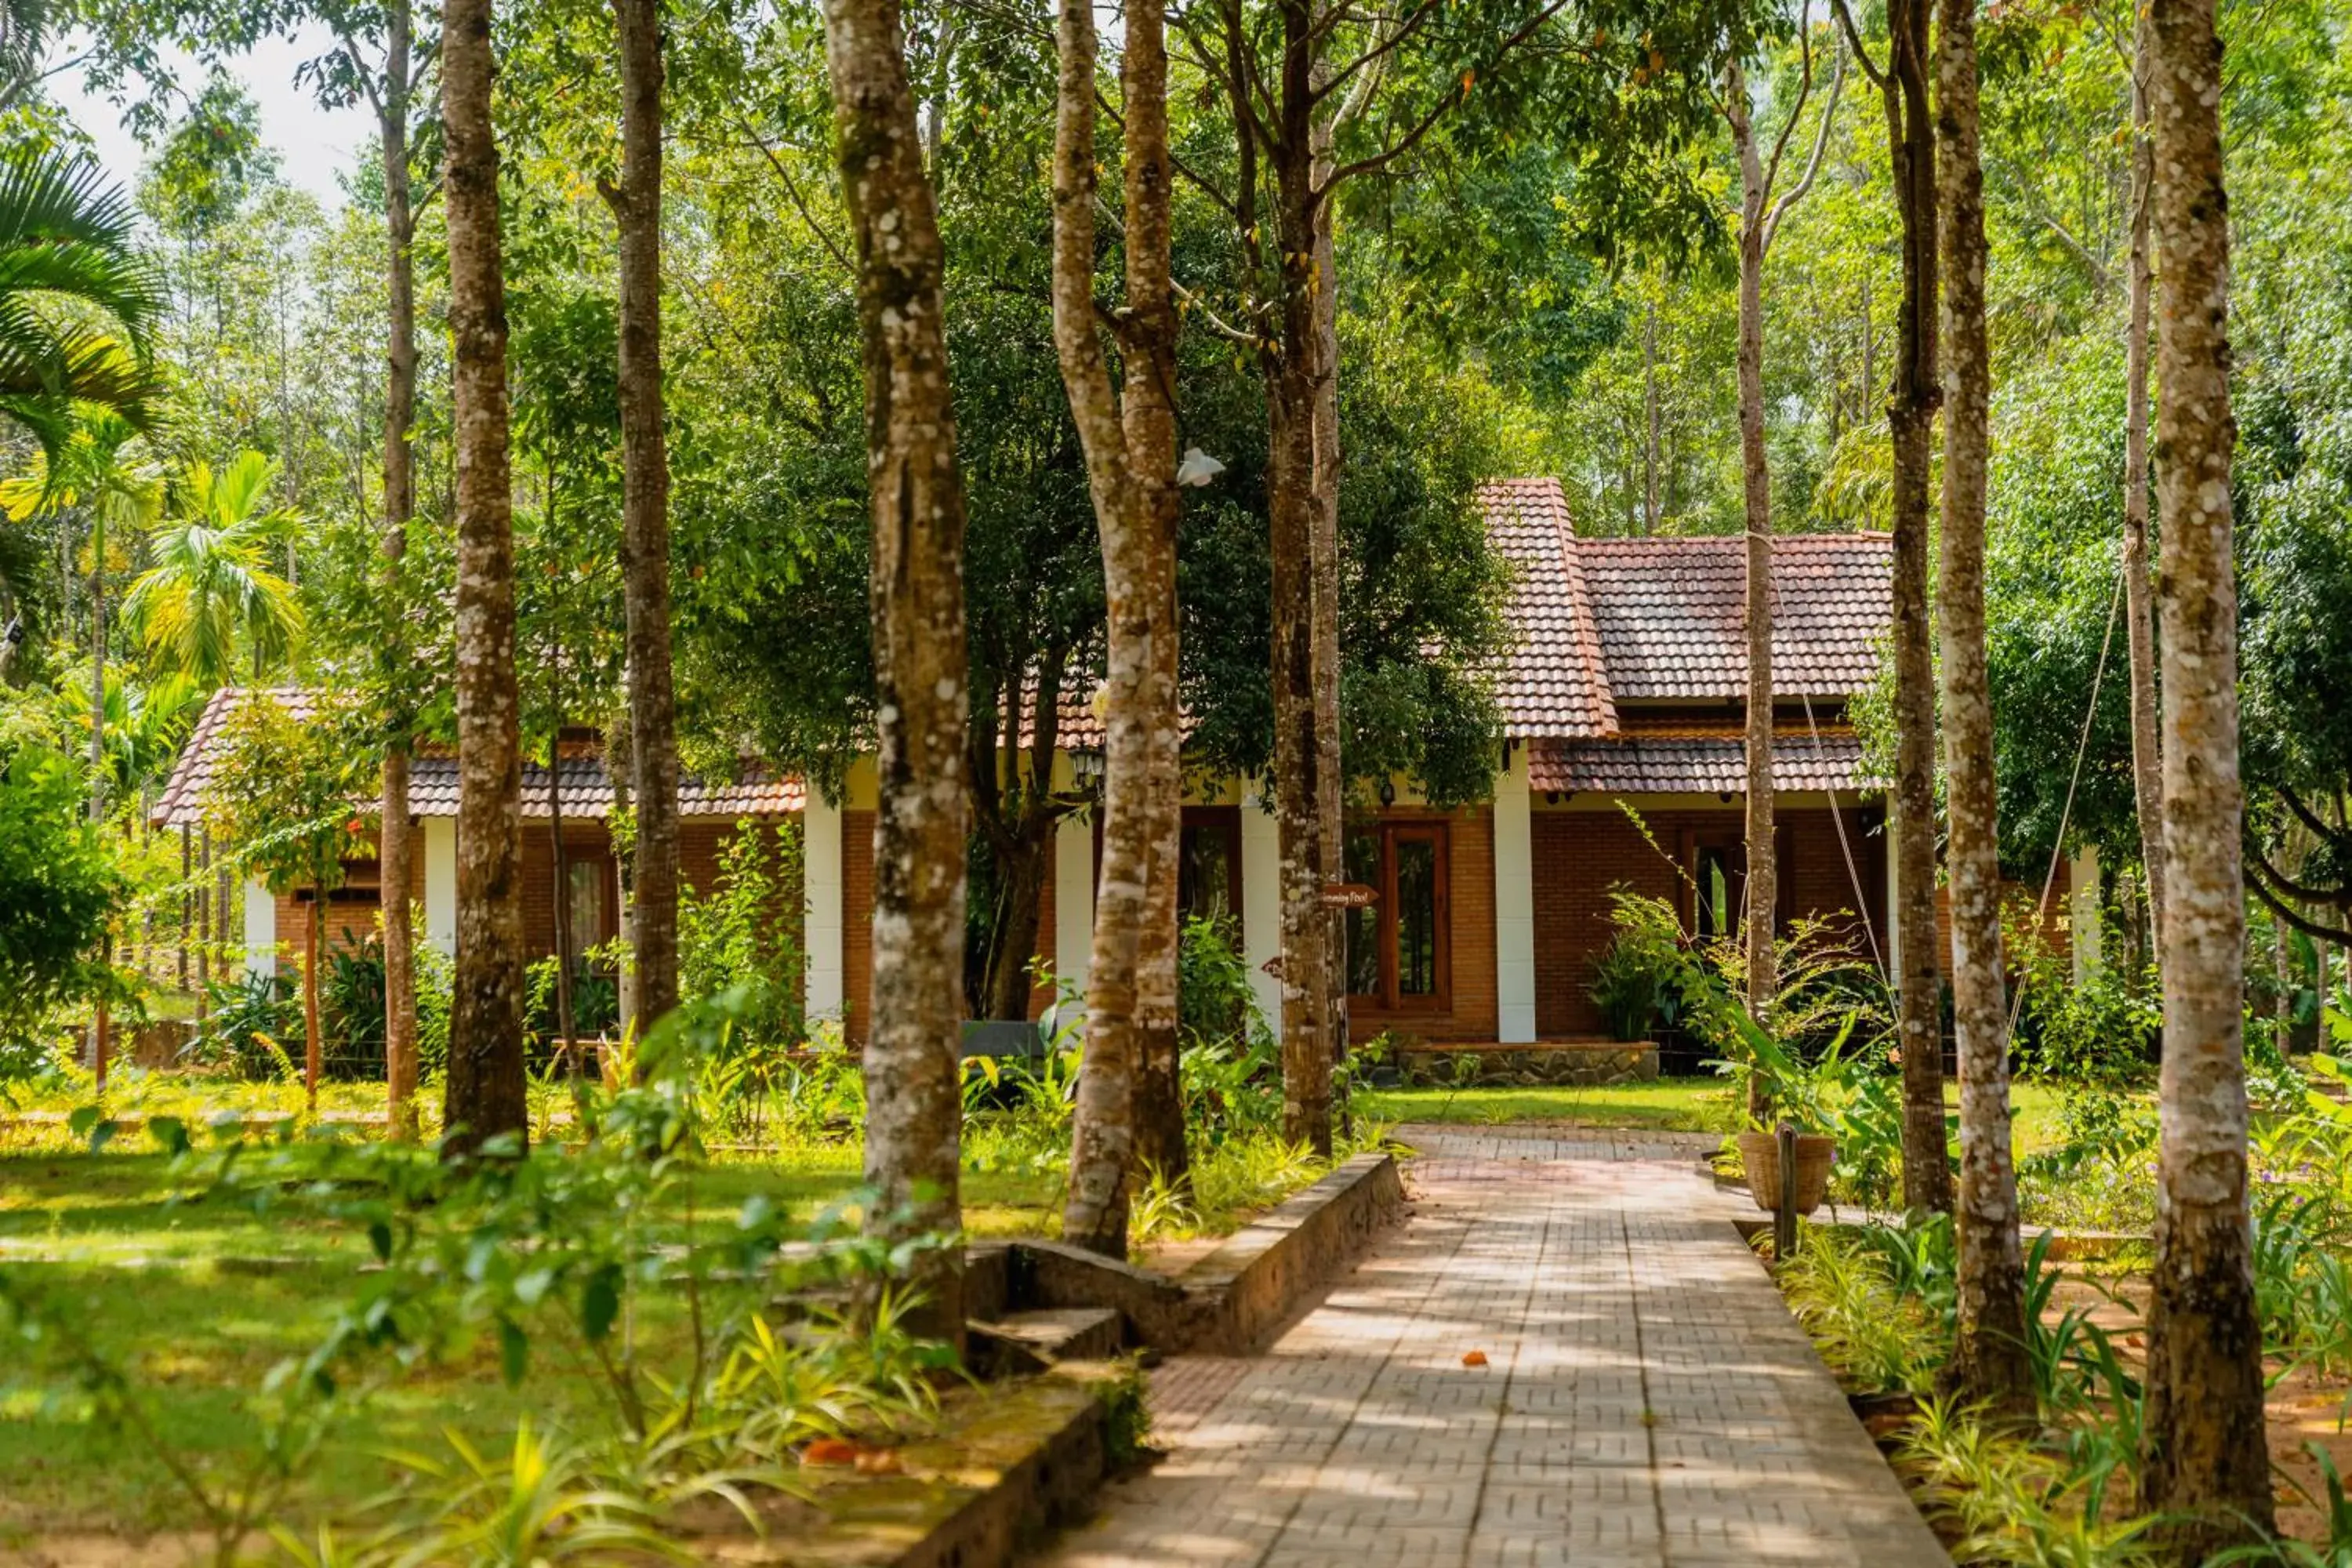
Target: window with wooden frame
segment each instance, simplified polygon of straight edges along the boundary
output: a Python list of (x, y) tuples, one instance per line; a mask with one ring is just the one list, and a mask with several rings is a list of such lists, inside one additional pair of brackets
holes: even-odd
[(1448, 839), (1446, 825), (1436, 821), (1392, 820), (1351, 828), (1347, 839), (1346, 880), (1374, 888), (1379, 899), (1371, 907), (1348, 910), (1346, 963), (1350, 997), (1374, 1009), (1444, 1011), (1450, 1005), (1450, 947)]
[(1238, 920), (1241, 909), (1241, 827), (1239, 808), (1229, 806), (1187, 806), (1182, 811), (1179, 862), (1178, 904), (1180, 918), (1219, 921)]
[[(1745, 915), (1747, 861), (1744, 825), (1717, 829), (1682, 830), (1679, 858), (1686, 877), (1679, 893), (1685, 930), (1703, 939), (1738, 932)], [(1790, 829), (1784, 822), (1775, 826), (1777, 885), (1774, 917), (1776, 933), (1786, 930), (1795, 914)]]

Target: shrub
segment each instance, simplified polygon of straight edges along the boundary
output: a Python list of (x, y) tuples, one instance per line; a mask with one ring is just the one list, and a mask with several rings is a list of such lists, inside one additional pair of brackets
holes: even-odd
[(212, 983), (207, 993), (208, 1010), (204, 1028), (191, 1040), (184, 1054), (195, 1064), (224, 1068), (247, 1080), (268, 1081), (292, 1075), (288, 1042), (299, 1040), (303, 1024), (297, 989), (291, 978), (279, 974), (249, 971), (235, 978)]
[(126, 889), (123, 879), (110, 858), (99, 829), (86, 820), (87, 801), (79, 771), (61, 753), (28, 745), (0, 760), (0, 1046), (19, 1047), (0, 1058), (0, 1075), (10, 1063), (34, 1069), (47, 1060), (46, 1051), (29, 1050), (43, 1019), (61, 1005), (118, 992), (112, 971), (99, 954), (106, 925)]
[(800, 985), (803, 958), (797, 918), (803, 872), (801, 832), (796, 823), (780, 823), (771, 829), (746, 818), (721, 847), (718, 876), (710, 889), (688, 889), (681, 895), (678, 918), (680, 994), (686, 1000), (715, 997), (738, 986), (747, 987), (730, 1037), (740, 1045), (798, 1046), (806, 1036)]
[(1656, 1026), (1673, 1026), (1680, 1014), (1680, 995), (1675, 982), (1680, 955), (1675, 946), (1662, 941), (1662, 933), (1648, 925), (1622, 926), (1607, 948), (1593, 960), (1588, 993), (1601, 1013), (1614, 1038), (1624, 1043), (1645, 1039)]

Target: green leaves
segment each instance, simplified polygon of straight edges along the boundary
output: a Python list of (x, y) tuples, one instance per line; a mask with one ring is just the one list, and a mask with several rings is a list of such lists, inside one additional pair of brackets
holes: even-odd
[(607, 1262), (594, 1270), (583, 1285), (581, 1295), (580, 1318), (583, 1333), (592, 1344), (601, 1343), (609, 1336), (619, 1313), (624, 1272), (618, 1264)]

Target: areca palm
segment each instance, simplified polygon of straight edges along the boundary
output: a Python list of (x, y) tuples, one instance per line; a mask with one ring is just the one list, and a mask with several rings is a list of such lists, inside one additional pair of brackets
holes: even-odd
[(110, 411), (136, 427), (145, 427), (158, 387), (148, 359), (146, 330), (163, 304), (157, 279), (134, 243), (131, 204), (89, 158), (55, 149), (24, 147), (0, 153), (0, 414), (23, 425), (54, 455), (73, 432), (78, 416), (93, 406)]
[(203, 684), (215, 685), (231, 679), (242, 642), (257, 676), (271, 662), (283, 658), (304, 623), (293, 584), (268, 568), (275, 549), (300, 522), (291, 509), (263, 507), (277, 466), (262, 454), (248, 449), (216, 472), (205, 463), (192, 464), (173, 489), (177, 508), (149, 536), (154, 564), (134, 582), (122, 605), (124, 619), (152, 656)]

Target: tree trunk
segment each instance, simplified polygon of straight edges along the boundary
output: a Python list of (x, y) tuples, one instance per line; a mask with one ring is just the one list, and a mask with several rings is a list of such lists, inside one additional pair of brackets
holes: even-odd
[(303, 960), (303, 1003), (305, 1046), (305, 1089), (309, 1111), (316, 1115), (322, 1058), (318, 973), (319, 953), (322, 939), (323, 908), (328, 892), (322, 879), (314, 882), (305, 924), (305, 943)]
[(678, 777), (670, 636), (669, 542), (661, 330), (661, 262), (663, 87), (660, 0), (614, 0), (619, 32), (623, 111), (622, 184), (604, 189), (619, 230), (619, 389), (625, 475), (622, 547), (635, 837), (631, 882), (631, 912), (635, 1009), (631, 1018), (639, 1037), (677, 1002)]
[[(1894, 918), (1901, 966), (1896, 981), (1898, 1048), (1903, 1070), (1905, 1202), (1914, 1211), (1948, 1212), (1953, 1205), (1942, 1091), (1938, 933), (1936, 915), (1935, 686), (1927, 597), (1928, 484), (1933, 422), (1940, 401), (1937, 348), (1937, 258), (1934, 132), (1928, 104), (1929, 0), (1889, 0), (1889, 62), (1880, 83), (1901, 226), (1902, 296), (1898, 309), (1895, 373), (1887, 405), (1892, 447), (1893, 627), (1896, 772), (1890, 826), (1896, 882)], [(1853, 35), (1853, 20), (1840, 1), (1840, 22)], [(1865, 331), (1865, 367), (1874, 353)]]
[(2274, 997), (2273, 1005), (2274, 1041), (2279, 1054), (2284, 1058), (2292, 1050), (2292, 1032), (2295, 990), (2287, 923), (2274, 915), (2272, 921)]
[[(385, 11), (386, 51), (379, 132), (384, 178), (387, 232), (387, 348), (383, 459), (384, 530), (382, 549), (392, 628), (400, 627), (401, 579), (407, 529), (414, 513), (414, 458), (410, 437), (415, 402), (417, 357), (415, 324), (414, 226), (408, 140), (412, 15), (408, 0), (390, 0)], [(414, 925), (409, 896), (415, 841), (409, 809), (409, 745), (402, 725), (388, 742), (383, 764), (379, 842), (381, 899), (385, 971), (385, 1037), (388, 1127), (394, 1137), (414, 1137), (418, 1130), (414, 1099), (418, 1075), (414, 961)], [(400, 639), (395, 629), (388, 639), (388, 658), (400, 659)]]
[(1660, 472), (1661, 396), (1657, 375), (1657, 312), (1654, 300), (1645, 306), (1643, 342), (1644, 412), (1645, 418), (1643, 533), (1655, 535), (1661, 518)]
[[(1314, 532), (1313, 536), (1315, 716), (1321, 851), (1327, 880), (1337, 879), (1344, 869), (1346, 835), (1344, 780), (1341, 765), (1339, 500), (1342, 458), (1339, 426), (1338, 303), (1334, 202), (1327, 197), (1316, 202), (1312, 217), (1314, 331), (1312, 341)], [(1325, 910), (1329, 1022), (1333, 1062), (1344, 1058), (1349, 1043), (1345, 910)], [(1310, 114), (1311, 188), (1320, 189), (1333, 177), (1336, 120), (1345, 109)], [(1309, 77), (1320, 86), (1327, 68), (1328, 56), (1318, 48)], [(1346, 1107), (1333, 1107), (1343, 1121)]]
[(1168, 64), (1165, 45), (1165, 0), (1129, 0), (1120, 75), (1126, 115), (1124, 182), (1127, 329), (1121, 413), (1129, 465), (1137, 489), (1138, 527), (1148, 558), (1153, 675), (1148, 717), (1150, 861), (1137, 953), (1138, 1053), (1134, 1088), (1135, 1155), (1138, 1166), (1171, 1184), (1189, 1184), (1190, 1164), (1181, 1087), (1178, 1000), (1182, 773), (1176, 558), (1182, 507), (1176, 483), (1178, 429), (1173, 393), (1179, 326), (1171, 286), (1172, 167), (1168, 148)]
[(1990, 348), (1985, 314), (1986, 246), (1980, 155), (1975, 0), (1941, 0), (1937, 78), (1938, 225), (1942, 244), (1945, 444), (1942, 475), (1940, 608), (1954, 990), (1959, 1070), (1961, 1163), (1957, 1204), (1958, 1328), (1951, 1373), (1967, 1396), (2024, 1417), (2033, 1415), (2011, 1115), (2002, 969), (1994, 741), (1986, 640), (1985, 541), (1990, 435)]
[[(1764, 427), (1762, 277), (1766, 241), (1767, 178), (1754, 134), (1745, 76), (1735, 62), (1727, 73), (1724, 104), (1742, 174), (1737, 363), (1745, 523), (1745, 604), (1748, 668), (1745, 741), (1745, 919), (1748, 1006), (1767, 1027), (1778, 989), (1775, 921), (1778, 892), (1773, 768), (1772, 557), (1769, 473)], [(1749, 1074), (1747, 1112), (1751, 1122), (1767, 1126), (1772, 1108), (1764, 1077)]]
[[(998, 906), (991, 923), (992, 945), (983, 983), (983, 1016), (1004, 1020), (1026, 1020), (1033, 986), (1029, 963), (1037, 948), (1048, 837), (1023, 831), (994, 856), (999, 880)], [(1045, 818), (1049, 836), (1051, 818)]]
[[(550, 742), (548, 796), (550, 826), (552, 908), (557, 964), (555, 999), (560, 1052), (568, 1056), (577, 1043), (572, 995), (574, 940), (569, 887), (569, 864), (565, 850), (560, 788), (560, 739)], [(560, 715), (554, 727), (561, 737)]]
[(93, 825), (103, 821), (106, 799), (106, 771), (103, 747), (104, 727), (104, 679), (106, 660), (107, 605), (104, 576), (106, 546), (106, 531), (102, 517), (93, 509), (91, 541), (93, 557), (91, 574), (91, 657), (89, 695), (91, 710), (89, 752), (89, 786), (88, 818)]
[[(826, 0), (825, 18), (839, 161), (856, 243), (872, 522), (871, 608), (877, 699), (878, 807), (875, 833), (872, 1011), (863, 1065), (868, 1094), (865, 1171), (879, 1198), (868, 1208), (867, 1230), (885, 1238), (952, 1236), (960, 1223), (961, 1034), (968, 803), (962, 756), (969, 700), (963, 578), (965, 499), (956, 456), (941, 303), (943, 253), (908, 81), (898, 0)], [(952, 1247), (922, 1253), (914, 1281), (926, 1299), (923, 1331), (961, 1343), (961, 1258)]]
[(457, 754), (459, 770), (456, 961), (445, 1118), (452, 1153), (471, 1153), (489, 1138), (529, 1131), (523, 1049), (524, 967), (520, 900), (520, 761), (503, 274), (499, 222), (499, 158), (492, 116), (490, 0), (444, 0), (442, 83), (456, 461)]
[(1058, 16), (1059, 72), (1055, 162), (1054, 314), (1057, 356), (1084, 450), (1101, 541), (1109, 607), (1104, 843), (1088, 979), (1086, 1072), (1081, 1078), (1064, 1238), (1110, 1256), (1124, 1256), (1140, 1110), (1165, 1110), (1147, 1088), (1157, 1067), (1160, 1090), (1175, 1083), (1174, 852), (1168, 821), (1178, 806), (1173, 673), (1174, 416), (1170, 398), (1175, 329), (1169, 280), (1170, 216), (1162, 10), (1157, 0), (1129, 10), (1126, 57), (1127, 376), (1122, 405), (1103, 354), (1093, 310), (1096, 30), (1088, 5), (1071, 0)]
[(2212, 0), (2154, 0), (2148, 92), (2154, 141), (2156, 227), (2165, 247), (2157, 301), (2161, 565), (2159, 573), (2165, 908), (2157, 933), (2164, 1004), (2158, 1186), (2147, 1367), (2143, 1504), (2173, 1518), (2168, 1542), (2185, 1563), (2268, 1531), (2274, 1516), (2264, 1434), (2263, 1337), (2253, 1303), (2247, 1163), (2248, 1115), (2242, 1049), (2244, 897), (2231, 470), (2234, 429), (2228, 384), (2227, 293), (2229, 248), (2219, 115), (2222, 79)]
[(2123, 571), (2125, 581), (2135, 798), (2153, 923), (2161, 930), (2165, 891), (2161, 768), (2152, 576), (2149, 569), (2148, 354), (2152, 291), (2153, 149), (2147, 138), (2148, 104), (2145, 78), (2152, 68), (2150, 26), (2143, 19), (2137, 32), (2132, 97), (2133, 147), (2126, 351), (2126, 416), (2124, 478)]

